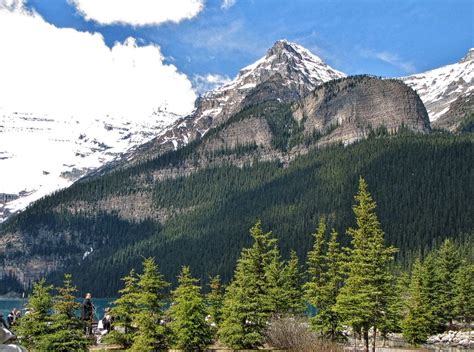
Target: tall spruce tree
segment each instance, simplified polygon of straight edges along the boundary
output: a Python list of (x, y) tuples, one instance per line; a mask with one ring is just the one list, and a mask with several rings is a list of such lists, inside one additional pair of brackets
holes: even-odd
[(359, 190), (355, 198), (356, 204), (353, 208), (357, 224), (356, 228), (349, 228), (347, 232), (352, 238), (347, 266), (348, 272), (345, 284), (340, 290), (334, 310), (341, 315), (343, 323), (352, 327), (355, 332), (362, 332), (365, 342), (365, 350), (369, 352), (369, 330), (373, 327), (374, 337), (371, 351), (375, 351), (376, 336), (378, 327), (387, 319), (386, 314), (389, 301), (389, 296), (393, 294), (390, 284), (393, 280), (389, 270), (389, 265), (396, 251), (394, 248), (384, 246), (384, 233), (375, 212), (376, 204), (368, 191), (366, 181), (361, 177), (359, 183)]
[(75, 294), (77, 291), (72, 282), (72, 276), (69, 274), (65, 274), (62, 287), (57, 288), (57, 295), (54, 297), (53, 312), (51, 319), (51, 324), (49, 330), (40, 340), (38, 350), (43, 351), (68, 352), (73, 351), (87, 351), (88, 340), (84, 336), (82, 328), (82, 323), (76, 315), (76, 311), (80, 308), (80, 304), (76, 300)]
[(300, 315), (305, 312), (306, 305), (304, 301), (304, 297), (302, 287), (303, 276), (301, 270), (298, 257), (295, 251), (293, 249), (290, 253), (290, 257), (283, 267), (280, 276), (280, 282), (282, 294), (281, 295), (282, 303), (277, 311), (277, 313), (289, 315)]
[(201, 287), (197, 285), (198, 280), (192, 277), (189, 267), (184, 265), (178, 279), (179, 286), (172, 293), (172, 304), (169, 311), (169, 314), (172, 320), (170, 325), (173, 335), (173, 344), (175, 348), (185, 351), (204, 351), (208, 345), (212, 344), (212, 333), (211, 328), (206, 319), (208, 313), (204, 298), (201, 292)]
[(163, 276), (159, 271), (155, 259), (150, 257), (145, 259), (143, 263), (143, 273), (139, 275), (137, 284), (138, 288), (137, 301), (137, 310), (133, 317), (133, 324), (138, 328), (130, 351), (140, 352), (163, 351), (167, 349), (168, 343), (169, 332), (167, 328), (163, 323), (164, 315), (163, 311), (165, 295), (164, 289), (170, 285), (164, 280)]
[(43, 279), (34, 284), (32, 293), (28, 300), (26, 307), (29, 313), (21, 317), (15, 331), (20, 338), (21, 343), (31, 350), (38, 350), (40, 341), (42, 337), (50, 332), (51, 312), (53, 306), (53, 302), (51, 292), (53, 288), (52, 285), (47, 285), (45, 280)]
[(266, 278), (267, 271), (275, 256), (276, 241), (272, 236), (271, 232), (263, 233), (260, 221), (249, 231), (254, 241), (252, 247), (243, 249), (236, 268), (233, 280), (227, 288), (225, 293), (222, 320), (218, 333), (220, 340), (226, 345), (235, 349), (251, 349), (263, 345), (265, 337), (264, 333), (269, 318), (273, 311), (274, 303), (268, 292), (268, 284)]
[(219, 326), (221, 322), (223, 302), (224, 299), (222, 283), (219, 275), (217, 275), (211, 278), (210, 277), (209, 286), (210, 290), (206, 297), (210, 319), (211, 326), (213, 327), (213, 330), (217, 331), (217, 327)]
[(433, 308), (430, 304), (429, 288), (427, 286), (427, 281), (426, 279), (428, 274), (426, 269), (417, 257), (413, 266), (409, 288), (409, 294), (407, 298), (407, 314), (401, 323), (403, 335), (408, 342), (414, 345), (424, 343), (432, 331), (433, 312)]
[(461, 264), (455, 275), (454, 308), (454, 314), (457, 319), (467, 325), (473, 321), (474, 317), (474, 264), (470, 264), (466, 259)]
[(337, 239), (338, 235), (334, 229), (331, 233), (330, 239), (327, 245), (325, 239), (326, 235), (326, 227), (324, 222), (320, 221), (314, 240), (313, 248), (308, 254), (308, 281), (305, 287), (305, 295), (307, 299), (317, 310), (317, 314), (310, 319), (311, 327), (316, 331), (334, 340), (341, 336), (340, 315), (333, 309), (336, 303), (336, 299), (343, 281), (342, 260), (339, 243)]
[(451, 326), (455, 317), (455, 291), (456, 287), (455, 282), (455, 274), (460, 266), (461, 262), (460, 254), (452, 241), (448, 239), (446, 239), (437, 252), (435, 261), (436, 265), (437, 283), (436, 289), (438, 298), (439, 308), (439, 317), (443, 323), (448, 322), (450, 326)]
[(127, 348), (132, 345), (136, 331), (136, 328), (132, 324), (134, 316), (138, 313), (137, 302), (139, 294), (138, 283), (138, 278), (133, 268), (128, 275), (122, 279), (124, 282), (124, 287), (119, 292), (119, 298), (114, 301), (114, 306), (112, 310), (112, 315), (117, 318), (114, 322), (114, 327), (119, 328), (112, 330), (107, 339), (108, 340), (120, 344)]

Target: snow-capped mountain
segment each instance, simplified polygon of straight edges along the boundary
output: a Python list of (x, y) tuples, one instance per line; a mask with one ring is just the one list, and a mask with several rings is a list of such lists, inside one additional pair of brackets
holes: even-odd
[(465, 56), (459, 62), (441, 67), (436, 69), (406, 77), (401, 78), (404, 82), (415, 90), (419, 95), (427, 109), (431, 121), (433, 122), (439, 119), (449, 111), (451, 104), (461, 97), (466, 96), (474, 90), (474, 48), (471, 48)]
[(131, 121), (126, 119), (110, 117), (90, 120), (50, 116), (46, 114), (11, 112), (0, 110), (0, 222), (4, 220), (11, 214), (26, 207), (32, 202), (59, 189), (67, 187), (88, 172), (112, 160), (122, 153), (153, 138), (167, 126), (175, 121), (179, 117), (166, 111), (159, 110), (143, 121)]
[(201, 137), (210, 129), (224, 122), (231, 116), (250, 103), (249, 100), (256, 87), (266, 84), (273, 84), (271, 88), (266, 91), (267, 97), (258, 96), (259, 101), (272, 97), (281, 101), (292, 101), (302, 97), (324, 82), (344, 77), (345, 74), (332, 68), (307, 49), (297, 44), (284, 40), (279, 40), (267, 51), (266, 55), (252, 64), (242, 69), (234, 80), (223, 86), (206, 93), (197, 100), (193, 113), (179, 120), (162, 134), (149, 143), (140, 148), (139, 152), (129, 156), (128, 160), (140, 160), (170, 150), (178, 148), (197, 138)]

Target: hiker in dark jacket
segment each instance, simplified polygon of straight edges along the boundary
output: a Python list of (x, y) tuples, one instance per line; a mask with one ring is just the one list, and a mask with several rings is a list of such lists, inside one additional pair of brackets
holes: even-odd
[(84, 323), (84, 332), (89, 335), (92, 334), (92, 325), (94, 313), (94, 307), (91, 300), (92, 296), (90, 293), (87, 293), (83, 302), (82, 307), (81, 313), (81, 317)]

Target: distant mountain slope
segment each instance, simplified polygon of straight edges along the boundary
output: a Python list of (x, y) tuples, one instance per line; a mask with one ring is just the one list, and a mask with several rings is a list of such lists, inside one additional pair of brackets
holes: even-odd
[(165, 111), (158, 111), (145, 120), (139, 121), (110, 117), (103, 119), (77, 119), (73, 117), (60, 117), (41, 114), (8, 112), (0, 110), (0, 181), (0, 222), (16, 211), (21, 210), (34, 201), (59, 189), (67, 187), (84, 175), (117, 157), (122, 153), (150, 140), (179, 117)]
[(254, 103), (247, 96), (258, 86), (266, 82), (272, 85), (272, 90), (268, 90), (258, 99), (278, 99), (283, 102), (290, 102), (305, 96), (320, 84), (335, 79), (345, 77), (345, 74), (332, 68), (315, 55), (300, 45), (284, 40), (279, 40), (268, 50), (266, 55), (252, 64), (242, 69), (233, 81), (215, 90), (206, 93), (196, 101), (196, 108), (193, 113), (179, 120), (162, 134), (132, 153), (126, 155), (122, 164), (129, 165), (141, 160), (154, 157), (158, 154), (178, 148), (204, 135), (212, 128), (221, 124), (243, 108)]
[[(100, 177), (87, 178), (77, 182), (68, 189), (39, 201), (24, 212), (10, 219), (4, 227), (0, 236), (0, 253), (4, 256), (3, 267), (5, 271), (14, 273), (24, 284), (48, 272), (71, 270), (86, 259), (106, 256), (113, 260), (115, 252), (142, 245), (149, 239), (148, 248), (156, 248), (156, 241), (163, 244), (160, 250), (165, 250), (169, 239), (154, 236), (169, 228), (168, 224), (179, 222), (189, 214), (202, 214), (202, 222), (220, 212), (215, 199), (228, 199), (235, 215), (246, 205), (223, 190), (213, 189), (203, 190), (204, 183), (230, 185), (236, 181), (235, 196), (243, 196), (254, 187), (260, 188), (273, 178), (265, 169), (277, 175), (280, 164), (287, 168), (319, 146), (338, 143), (349, 144), (371, 136), (386, 135), (399, 131), (430, 132), (430, 127), (426, 110), (415, 92), (398, 80), (383, 80), (366, 76), (347, 77), (324, 83), (303, 98), (286, 104), (278, 95), (286, 96), (289, 92), (281, 81), (280, 74), (252, 88), (243, 101), (241, 110), (184, 147), (161, 154), (126, 168), (119, 168)], [(159, 200), (175, 188), (171, 179), (203, 180), (185, 188), (195, 195), (191, 204), (179, 202), (170, 206)], [(196, 227), (174, 228), (173, 233), (178, 236), (195, 233), (198, 242), (206, 236), (200, 232), (209, 226), (195, 221)], [(222, 245), (233, 259), (240, 245), (230, 247)], [(175, 262), (170, 261), (163, 270), (170, 275), (174, 271)], [(197, 266), (197, 258), (187, 252), (191, 248), (184, 247), (178, 250), (193, 256), (192, 263)], [(295, 195), (305, 191), (305, 187), (293, 184)], [(134, 260), (123, 253), (123, 268)], [(287, 192), (285, 183), (279, 183), (281, 189), (274, 188), (272, 192)], [(227, 276), (231, 261), (225, 261), (222, 268)], [(187, 198), (186, 191), (177, 195), (176, 200)], [(254, 178), (251, 188), (247, 188), (247, 177)], [(223, 234), (230, 245), (235, 239)], [(209, 172), (207, 182), (201, 176)], [(174, 244), (170, 244), (169, 250), (176, 251)], [(240, 179), (240, 169), (247, 170)], [(218, 170), (215, 177), (210, 170)], [(181, 257), (182, 253), (175, 253), (176, 258)], [(271, 201), (267, 206), (274, 209)], [(254, 216), (265, 216), (259, 212)], [(114, 286), (117, 282), (111, 277)]]
[[(415, 90), (419, 94), (427, 109), (431, 122), (435, 122), (440, 119), (449, 112), (452, 103), (459, 99), (462, 99), (474, 91), (474, 47), (468, 51), (468, 53), (459, 62), (441, 67), (433, 70), (401, 78), (404, 82)], [(441, 124), (441, 127), (451, 125)]]

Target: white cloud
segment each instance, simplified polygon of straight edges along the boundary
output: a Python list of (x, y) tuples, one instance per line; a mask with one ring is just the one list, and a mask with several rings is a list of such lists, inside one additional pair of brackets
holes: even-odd
[(386, 51), (384, 52), (379, 52), (375, 53), (375, 57), (379, 59), (380, 60), (399, 68), (408, 73), (412, 73), (416, 70), (414, 65), (410, 62), (404, 61), (396, 54), (391, 53)]
[(203, 8), (203, 0), (68, 0), (86, 19), (95, 21), (101, 24), (107, 25), (119, 23), (136, 26), (155, 25), (166, 22), (177, 22), (195, 17)]
[(191, 82), (184, 74), (180, 73), (174, 65), (167, 65), (163, 63), (164, 58), (159, 47), (154, 45), (138, 46), (134, 38), (129, 38), (123, 43), (117, 43), (111, 48), (107, 47), (102, 36), (97, 33), (80, 32), (69, 28), (58, 28), (46, 22), (40, 15), (26, 10), (19, 0), (0, 0), (0, 103), (0, 107), (13, 111), (29, 111), (53, 114), (54, 115), (99, 118), (107, 115), (137, 119), (145, 119), (155, 110), (166, 106), (168, 110), (180, 114), (186, 114), (192, 110), (195, 97)]
[(227, 9), (233, 6), (236, 2), (236, 0), (223, 0), (221, 6), (222, 9)]
[(416, 71), (416, 68), (412, 62), (406, 61), (400, 58), (398, 54), (396, 54), (386, 51), (382, 51), (380, 52), (368, 49), (359, 49), (360, 54), (364, 57), (370, 58), (374, 58), (389, 64), (402, 70), (407, 73), (412, 73)]
[(226, 84), (232, 80), (226, 75), (212, 74), (205, 75), (193, 75), (193, 84), (196, 90), (200, 95), (206, 92), (217, 88)]

